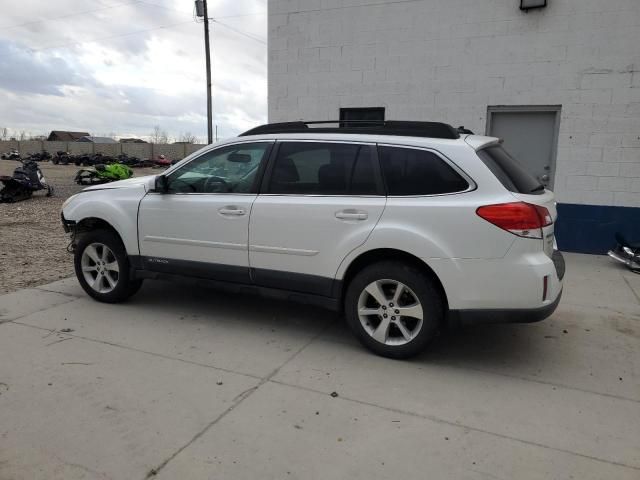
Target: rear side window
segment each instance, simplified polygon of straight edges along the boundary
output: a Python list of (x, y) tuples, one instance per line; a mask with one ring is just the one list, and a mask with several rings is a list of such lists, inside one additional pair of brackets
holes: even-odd
[(376, 195), (379, 191), (374, 167), (375, 155), (375, 147), (367, 145), (311, 142), (282, 142), (280, 146), (272, 173), (268, 192), (278, 194), (355, 195)]
[(512, 157), (500, 146), (492, 146), (478, 151), (478, 155), (483, 162), (491, 171), (506, 189), (514, 193), (529, 194), (544, 194), (544, 186), (532, 175), (516, 160)]
[(439, 156), (431, 152), (423, 150), (408, 148), (380, 146), (379, 152), (382, 169), (389, 196), (424, 195), (433, 195), (460, 192), (469, 189), (469, 183)]

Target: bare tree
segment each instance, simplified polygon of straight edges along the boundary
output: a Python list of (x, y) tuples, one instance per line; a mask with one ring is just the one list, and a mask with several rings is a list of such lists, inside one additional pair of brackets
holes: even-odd
[(23, 141), (27, 139), (28, 136), (26, 131), (22, 130), (23, 131), (20, 131), (18, 138), (19, 141)]
[(7, 127), (4, 127), (0, 128), (0, 138), (2, 141), (6, 141), (8, 138), (8, 129)]
[(185, 143), (194, 144), (198, 143), (198, 138), (190, 132), (185, 132), (185, 133), (181, 135), (179, 141)]
[(151, 138), (152, 143), (161, 144), (167, 144), (169, 140), (167, 132), (164, 130), (158, 125), (156, 125), (153, 131), (150, 135), (150, 140)]

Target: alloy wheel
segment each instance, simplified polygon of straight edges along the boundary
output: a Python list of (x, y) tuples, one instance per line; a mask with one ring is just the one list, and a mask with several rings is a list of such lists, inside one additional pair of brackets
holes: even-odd
[(374, 339), (383, 344), (393, 346), (405, 345), (415, 338), (422, 328), (424, 315), (422, 306), (416, 294), (406, 285), (401, 282), (390, 279), (381, 279), (373, 282), (366, 286), (361, 293), (358, 300), (358, 316), (364, 330)]
[(118, 284), (119, 278), (119, 266), (116, 258), (112, 250), (107, 246), (101, 243), (91, 243), (84, 249), (81, 259), (81, 267), (84, 278), (88, 285), (95, 291), (102, 294), (106, 294), (114, 290)]

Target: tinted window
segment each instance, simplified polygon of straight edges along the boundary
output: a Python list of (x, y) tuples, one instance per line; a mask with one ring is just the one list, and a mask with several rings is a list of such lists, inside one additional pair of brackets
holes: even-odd
[(494, 146), (478, 151), (478, 155), (485, 164), (505, 187), (510, 191), (515, 193), (530, 194), (544, 194), (544, 188), (536, 178), (532, 175), (517, 161), (513, 158), (500, 146)]
[(283, 194), (357, 195), (375, 195), (377, 191), (376, 179), (374, 167), (374, 147), (363, 145), (332, 143), (298, 142), (283, 142), (280, 146), (271, 178), (269, 192)]
[(269, 150), (271, 143), (256, 143), (254, 144), (243, 144), (219, 148), (206, 153), (171, 173), (168, 178), (169, 193), (250, 193), (253, 189), (260, 164), (266, 160), (266, 154)]
[(457, 192), (466, 190), (470, 185), (450, 166), (437, 155), (428, 151), (408, 148), (390, 147), (379, 147), (380, 160), (389, 195), (395, 196), (408, 195), (431, 195)]

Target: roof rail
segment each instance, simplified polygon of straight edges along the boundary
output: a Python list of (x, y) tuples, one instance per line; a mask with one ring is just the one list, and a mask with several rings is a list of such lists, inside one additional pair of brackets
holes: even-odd
[[(456, 139), (460, 136), (458, 130), (448, 124), (437, 122), (401, 121), (355, 120), (332, 120), (330, 121), (301, 121), (265, 124), (244, 132), (240, 136), (282, 133), (333, 133), (386, 135)], [(335, 124), (338, 126), (330, 127), (321, 125)]]

